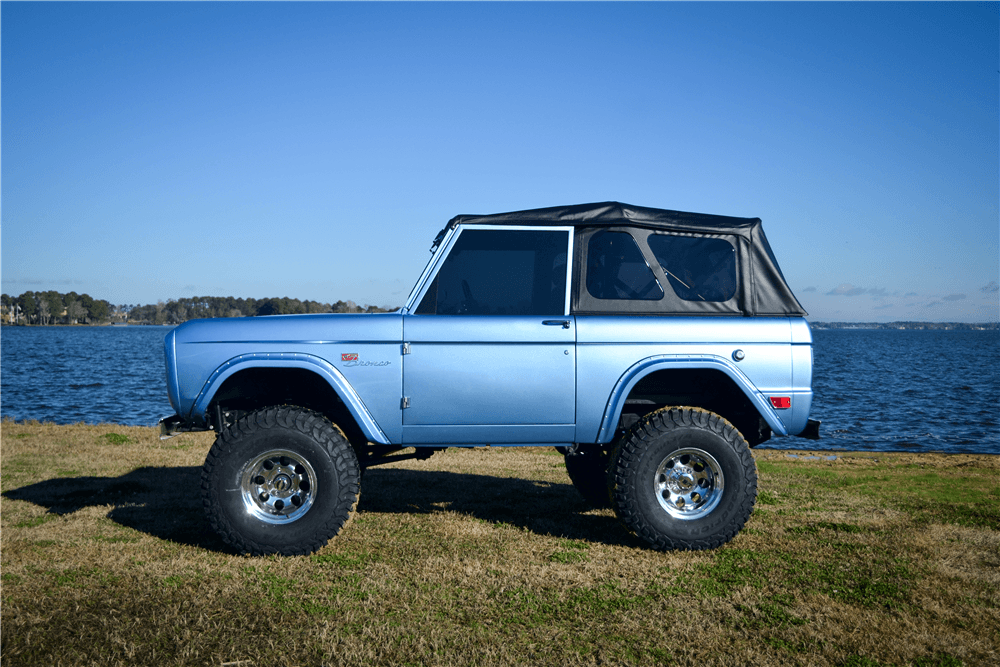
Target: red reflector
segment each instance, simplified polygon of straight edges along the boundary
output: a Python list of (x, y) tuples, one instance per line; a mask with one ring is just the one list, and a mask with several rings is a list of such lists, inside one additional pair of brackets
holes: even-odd
[(790, 397), (770, 397), (770, 401), (775, 409), (787, 409), (791, 407), (791, 401)]

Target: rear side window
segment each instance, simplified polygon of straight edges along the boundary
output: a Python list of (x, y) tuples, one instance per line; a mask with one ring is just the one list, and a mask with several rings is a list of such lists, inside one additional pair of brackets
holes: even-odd
[(566, 231), (481, 230), (464, 229), (459, 237), (417, 309), (416, 314), (461, 315), (562, 315), (565, 309), (568, 235)]
[(730, 300), (735, 295), (737, 283), (736, 255), (734, 246), (726, 239), (652, 234), (647, 239), (648, 246), (658, 261), (676, 295), (685, 301), (700, 301), (721, 302)]
[(589, 241), (587, 261), (587, 291), (594, 297), (600, 299), (648, 300), (660, 300), (664, 293), (653, 272), (645, 260), (634, 238), (628, 232), (602, 231), (597, 233)]

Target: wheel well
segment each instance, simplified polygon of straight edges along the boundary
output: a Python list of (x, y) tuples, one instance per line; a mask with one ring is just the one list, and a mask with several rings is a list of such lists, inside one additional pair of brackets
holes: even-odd
[(206, 422), (218, 429), (235, 422), (249, 412), (270, 406), (293, 405), (309, 409), (322, 414), (341, 429), (356, 449), (367, 446), (367, 438), (342, 400), (330, 384), (319, 375), (309, 370), (296, 368), (250, 368), (238, 372), (226, 379), (213, 397), (206, 412)]
[(699, 407), (716, 413), (730, 421), (742, 434), (752, 447), (771, 438), (770, 428), (747, 397), (733, 380), (723, 372), (715, 369), (665, 369), (655, 371), (644, 377), (632, 389), (625, 401), (618, 429), (624, 431), (647, 414), (665, 406), (682, 406)]

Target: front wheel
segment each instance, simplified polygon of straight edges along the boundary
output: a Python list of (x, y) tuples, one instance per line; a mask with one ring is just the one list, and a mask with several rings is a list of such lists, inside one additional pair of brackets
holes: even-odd
[(721, 416), (699, 408), (675, 407), (661, 409), (645, 417), (623, 437), (611, 457), (611, 495), (614, 509), (627, 528), (656, 549), (712, 549), (726, 543), (740, 531), (752, 512), (757, 492), (757, 470), (748, 445), (737, 429)]
[(342, 432), (321, 415), (301, 408), (284, 406), (263, 409), (249, 414), (219, 434), (206, 459), (202, 473), (203, 503), (210, 523), (225, 541), (240, 552), (254, 554), (306, 555), (319, 549), (340, 531), (353, 515), (359, 498), (360, 469), (354, 450)]

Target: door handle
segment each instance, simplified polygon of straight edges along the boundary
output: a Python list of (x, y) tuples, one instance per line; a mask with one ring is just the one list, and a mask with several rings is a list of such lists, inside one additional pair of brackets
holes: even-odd
[(570, 329), (570, 320), (546, 320), (541, 323), (547, 326), (560, 326), (564, 329)]

